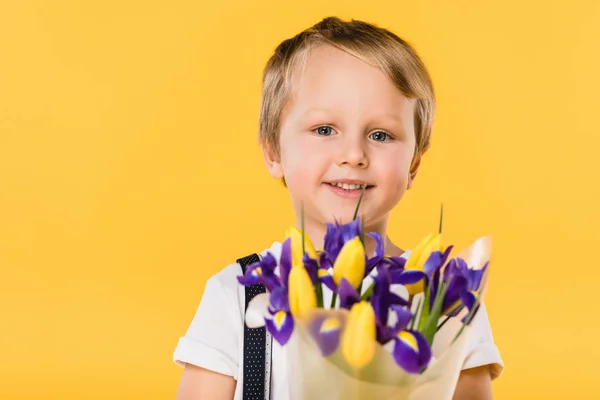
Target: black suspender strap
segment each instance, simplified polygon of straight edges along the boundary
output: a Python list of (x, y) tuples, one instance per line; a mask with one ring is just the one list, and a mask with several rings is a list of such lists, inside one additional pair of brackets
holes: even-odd
[[(270, 400), (271, 346), (271, 338), (265, 327), (253, 328), (248, 328), (244, 322), (243, 376), (243, 400)], [(247, 309), (249, 303), (258, 294), (265, 293), (265, 287), (261, 284), (254, 285), (245, 287), (245, 309)], [(247, 266), (260, 261), (258, 254), (254, 254), (237, 260), (242, 269), (242, 273), (245, 273)]]

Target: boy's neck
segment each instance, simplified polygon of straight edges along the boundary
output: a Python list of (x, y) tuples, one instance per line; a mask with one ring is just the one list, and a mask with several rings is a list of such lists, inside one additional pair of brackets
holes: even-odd
[[(384, 241), (386, 256), (400, 256), (405, 252), (393, 243), (386, 233), (387, 229), (387, 219), (381, 223), (367, 226), (365, 226), (365, 233), (376, 232), (380, 234)], [(323, 249), (323, 240), (327, 229), (325, 225), (306, 219), (304, 230), (317, 250)], [(368, 257), (372, 257), (374, 253), (376, 244), (375, 240), (371, 239), (369, 236), (365, 235), (365, 250)], [(298, 221), (297, 227), (301, 228), (300, 222)]]

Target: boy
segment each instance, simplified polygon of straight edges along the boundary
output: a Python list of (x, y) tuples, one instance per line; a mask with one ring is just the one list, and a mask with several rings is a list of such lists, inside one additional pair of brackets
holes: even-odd
[[(304, 205), (305, 229), (316, 248), (321, 248), (327, 222), (333, 222), (334, 217), (344, 223), (351, 221), (363, 185), (367, 185), (361, 205), (361, 213), (366, 231), (379, 232), (386, 242), (386, 254), (393, 256), (405, 255), (403, 250), (391, 242), (386, 233), (389, 214), (415, 180), (422, 156), (429, 147), (435, 106), (434, 90), (428, 73), (415, 51), (404, 41), (388, 31), (360, 21), (345, 22), (337, 18), (327, 18), (311, 28), (280, 44), (265, 67), (260, 122), (260, 141), (268, 170), (274, 178), (283, 180), (289, 191), (299, 226), (301, 205)], [(174, 355), (175, 362), (185, 367), (178, 395), (181, 400), (242, 399), (244, 290), (235, 278), (241, 274), (240, 265), (232, 264), (208, 280), (202, 301), (186, 335), (181, 338)], [(499, 375), (503, 365), (491, 334), (485, 308), (481, 306), (481, 311), (473, 322), (472, 344), (454, 395), (455, 399), (491, 399), (491, 380)], [(288, 400), (288, 383), (281, 348), (274, 342), (272, 356), (271, 399)], [(276, 242), (268, 251), (279, 257), (282, 245)], [(374, 242), (366, 241), (367, 254), (373, 254)]]

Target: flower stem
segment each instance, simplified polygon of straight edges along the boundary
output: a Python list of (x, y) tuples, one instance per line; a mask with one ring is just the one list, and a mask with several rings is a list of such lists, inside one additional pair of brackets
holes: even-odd
[(461, 328), (453, 340), (452, 343), (454, 343), (462, 333), (464, 329), (471, 321), (477, 308), (479, 301), (478, 299), (474, 304), (472, 308), (466, 318)]
[(322, 285), (320, 281), (317, 281), (315, 288), (316, 290), (317, 307), (319, 308), (323, 308), (323, 304), (324, 302), (323, 300)]
[(429, 317), (430, 309), (430, 295), (429, 284), (425, 284), (424, 295), (423, 306), (419, 318), (419, 322), (417, 326), (417, 330), (422, 333), (423, 333), (427, 321)]
[(443, 202), (441, 205), (440, 217), (439, 224), (439, 234), (443, 233), (442, 232), (443, 213)]
[(437, 325), (441, 315), (443, 302), (443, 299), (446, 293), (447, 285), (442, 281), (440, 284), (438, 292), (427, 321), (422, 332), (428, 341), (430, 345), (432, 345), (435, 333), (437, 332)]
[[(456, 341), (463, 331), (466, 326), (471, 323), (472, 319), (473, 319), (476, 312), (481, 301), (481, 297), (477, 296), (475, 301), (471, 309), (465, 319), (463, 325), (455, 337), (452, 342), (453, 343)], [(481, 287), (486, 287), (487, 285), (487, 279), (488, 275), (486, 274), (483, 279), (481, 283)]]
[(374, 283), (372, 283), (367, 289), (363, 295), (362, 293), (361, 300), (361, 301), (368, 300), (372, 295), (374, 288)]
[(333, 292), (331, 302), (330, 309), (334, 309), (335, 308), (335, 304), (337, 299), (337, 293)]
[(362, 188), (361, 194), (358, 201), (356, 208), (354, 213), (353, 220), (356, 220), (361, 202), (363, 197), (363, 195), (366, 189), (367, 185), (365, 183)]
[(419, 321), (421, 317), (422, 309), (422, 298), (419, 298), (419, 301), (417, 302), (417, 306), (411, 322), (410, 329), (410, 330), (414, 330), (417, 329), (418, 325), (417, 321)]

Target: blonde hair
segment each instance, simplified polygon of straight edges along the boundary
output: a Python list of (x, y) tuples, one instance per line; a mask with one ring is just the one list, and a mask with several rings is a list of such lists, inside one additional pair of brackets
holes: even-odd
[(411, 175), (420, 162), (420, 157), (429, 147), (435, 109), (435, 96), (432, 81), (423, 63), (414, 49), (405, 41), (390, 31), (362, 21), (352, 20), (348, 22), (335, 17), (328, 17), (293, 37), (282, 42), (268, 61), (264, 70), (259, 127), (259, 142), (275, 154), (279, 154), (279, 134), (282, 112), (293, 91), (293, 79), (296, 73), (301, 72), (308, 58), (311, 49), (320, 45), (331, 45), (348, 53), (371, 65), (381, 69), (407, 98), (416, 100), (414, 120), (416, 141), (415, 153), (411, 164)]

